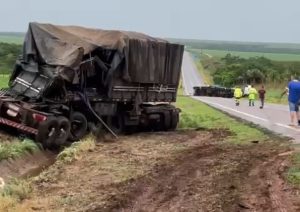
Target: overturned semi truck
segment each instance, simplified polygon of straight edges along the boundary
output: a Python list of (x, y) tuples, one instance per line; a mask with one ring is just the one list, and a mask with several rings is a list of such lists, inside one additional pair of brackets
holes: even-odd
[(36, 142), (40, 142), (47, 148), (55, 148), (63, 145), (68, 141), (80, 140), (90, 130), (105, 129), (115, 135), (124, 131), (151, 130), (174, 130), (179, 120), (179, 109), (169, 103), (176, 102), (177, 87), (179, 83), (184, 46), (170, 43), (164, 40), (148, 36), (137, 32), (117, 31), (111, 31), (96, 29), (92, 29), (76, 26), (59, 26), (48, 24), (30, 23), (24, 42), (22, 54), (16, 63), (9, 82), (9, 88), (1, 91), (0, 98), (0, 125), (15, 128), (22, 132), (35, 137)]
[(218, 97), (229, 98), (233, 98), (234, 94), (234, 90), (233, 88), (229, 88), (217, 86), (195, 86), (194, 88), (193, 86), (194, 92), (194, 96), (205, 96)]

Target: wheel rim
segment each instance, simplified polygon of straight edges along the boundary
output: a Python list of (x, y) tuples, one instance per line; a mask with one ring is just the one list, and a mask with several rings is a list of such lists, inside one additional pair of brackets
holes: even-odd
[(48, 138), (49, 138), (54, 135), (55, 131), (55, 128), (52, 126), (51, 125), (48, 129)]

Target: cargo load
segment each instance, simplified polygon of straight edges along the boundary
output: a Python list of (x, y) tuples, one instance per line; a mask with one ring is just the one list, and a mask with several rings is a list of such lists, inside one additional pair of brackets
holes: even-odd
[(8, 89), (0, 93), (0, 124), (15, 128), (32, 136), (47, 148), (57, 147), (63, 145), (68, 141), (80, 140), (86, 133), (106, 130), (116, 136), (122, 132), (133, 132), (143, 130), (175, 130), (179, 119), (179, 109), (169, 103), (176, 102), (177, 88), (179, 83), (184, 46), (136, 32), (110, 30), (92, 29), (76, 26), (59, 26), (50, 24), (30, 23), (24, 42), (22, 55), (17, 61), (10, 78)]
[[(172, 44), (164, 40), (135, 32), (117, 31), (112, 31), (96, 29), (91, 29), (75, 26), (57, 26), (49, 24), (30, 23), (25, 39), (23, 47), (22, 60), (19, 60), (10, 80), (13, 90), (18, 94), (33, 98), (40, 98), (53, 83), (56, 88), (65, 86), (64, 83), (70, 85), (78, 84), (81, 72), (80, 68), (87, 68), (86, 73), (89, 78), (97, 77), (102, 88), (101, 92), (109, 97), (113, 97), (113, 88), (121, 86), (126, 87), (138, 86), (142, 84), (150, 84), (156, 88), (176, 88), (179, 82), (183, 50), (183, 45)], [(29, 84), (31, 89), (27, 89)]]

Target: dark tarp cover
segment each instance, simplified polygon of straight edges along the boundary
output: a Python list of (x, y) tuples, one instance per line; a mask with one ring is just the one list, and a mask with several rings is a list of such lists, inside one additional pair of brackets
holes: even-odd
[[(116, 31), (112, 31), (96, 29), (91, 29), (75, 26), (60, 26), (48, 24), (30, 23), (29, 28), (24, 43), (23, 59), (28, 60), (32, 55), (41, 63), (56, 66), (68, 67), (67, 71), (76, 70), (82, 60), (83, 56), (88, 54), (98, 48), (117, 50), (118, 54), (118, 58), (115, 66), (119, 64), (124, 57), (125, 65), (123, 70), (123, 79), (134, 82), (145, 83), (161, 83), (176, 84), (178, 80), (171, 77), (166, 82), (162, 81), (169, 78), (165, 75), (176, 77), (180, 71), (183, 50), (183, 46), (175, 44), (171, 44), (164, 40), (152, 37), (136, 32)], [(64, 78), (69, 81), (73, 81), (72, 74), (64, 74)]]
[[(23, 70), (27, 70), (31, 72), (37, 72), (51, 78), (58, 76), (69, 82), (74, 83), (78, 79), (77, 72), (83, 59), (91, 55), (101, 51), (111, 55), (110, 60), (103, 58), (103, 55), (97, 55), (109, 66), (108, 70), (112, 75), (116, 70), (120, 71), (122, 79), (127, 82), (142, 83), (154, 83), (168, 85), (177, 85), (179, 81), (182, 59), (184, 48), (182, 45), (172, 44), (164, 40), (148, 36), (140, 33), (134, 32), (92, 29), (76, 26), (59, 26), (50, 24), (30, 23), (24, 42), (23, 51), (23, 59), (24, 63)], [(11, 81), (15, 79), (19, 73), (15, 70), (11, 77)], [(40, 89), (45, 86), (40, 85)]]

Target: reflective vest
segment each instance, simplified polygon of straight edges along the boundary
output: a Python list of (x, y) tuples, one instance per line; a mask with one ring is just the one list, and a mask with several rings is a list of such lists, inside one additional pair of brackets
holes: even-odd
[(234, 93), (234, 97), (237, 98), (241, 98), (243, 96), (243, 92), (242, 92), (241, 88), (235, 88)]
[(255, 100), (257, 94), (257, 90), (254, 88), (250, 88), (249, 90), (249, 94), (248, 98), (251, 100)]

